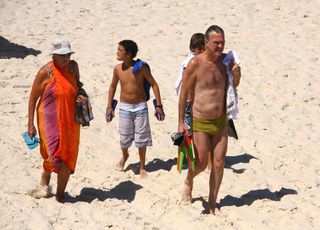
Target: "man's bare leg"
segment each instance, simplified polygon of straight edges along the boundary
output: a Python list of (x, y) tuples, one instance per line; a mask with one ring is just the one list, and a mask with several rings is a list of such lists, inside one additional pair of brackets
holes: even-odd
[(57, 185), (56, 200), (59, 202), (63, 202), (64, 200), (64, 195), (65, 189), (67, 185), (71, 171), (67, 165), (63, 163), (62, 163), (60, 167), (59, 171), (57, 174)]
[(211, 171), (209, 183), (209, 202), (208, 200), (210, 213), (215, 214), (220, 211), (217, 207), (216, 202), (220, 186), (222, 181), (224, 170), (225, 157), (227, 150), (228, 137), (227, 136), (227, 130), (225, 126), (215, 137), (212, 137), (213, 148), (212, 152), (214, 153), (213, 160), (213, 165)]
[(145, 163), (146, 151), (146, 147), (142, 147), (140, 148), (139, 149), (140, 165), (140, 177), (142, 178), (146, 178), (148, 175), (145, 169)]
[(122, 148), (122, 157), (120, 161), (118, 162), (116, 166), (117, 170), (122, 171), (124, 170), (124, 166), (129, 156), (128, 149), (129, 148)]
[(207, 168), (210, 172), (212, 168), (212, 162), (213, 158), (212, 154), (213, 155), (211, 151), (209, 151), (208, 154), (208, 163)]
[(208, 163), (208, 158), (209, 146), (210, 136), (207, 134), (200, 132), (193, 132), (194, 151), (196, 158), (196, 168), (194, 172), (192, 169), (188, 169), (188, 173), (186, 178), (184, 182), (184, 188), (183, 188), (181, 196), (182, 196), (182, 200), (187, 202), (191, 202), (192, 198), (193, 181), (196, 176), (203, 171), (207, 167)]

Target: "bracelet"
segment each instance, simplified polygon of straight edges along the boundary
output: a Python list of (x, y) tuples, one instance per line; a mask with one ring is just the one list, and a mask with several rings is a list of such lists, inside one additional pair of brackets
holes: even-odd
[(158, 105), (155, 107), (163, 108), (163, 105)]

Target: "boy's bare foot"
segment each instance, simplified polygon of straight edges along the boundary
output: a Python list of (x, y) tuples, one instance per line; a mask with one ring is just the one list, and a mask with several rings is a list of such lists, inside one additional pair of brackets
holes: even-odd
[(211, 201), (209, 201), (209, 210), (210, 214), (212, 214), (216, 216), (225, 216), (221, 211), (221, 210), (214, 201), (212, 205), (211, 203), (210, 205)]
[(147, 174), (146, 170), (140, 170), (140, 178), (143, 179), (147, 177), (148, 177), (148, 172)]
[(129, 156), (129, 155), (125, 157), (122, 157), (120, 161), (116, 164), (116, 170), (120, 171), (124, 171), (124, 166)]
[(190, 185), (186, 180), (184, 183), (184, 187), (181, 195), (182, 199), (182, 201), (187, 202), (191, 202), (192, 200), (192, 189), (193, 187), (192, 182)]

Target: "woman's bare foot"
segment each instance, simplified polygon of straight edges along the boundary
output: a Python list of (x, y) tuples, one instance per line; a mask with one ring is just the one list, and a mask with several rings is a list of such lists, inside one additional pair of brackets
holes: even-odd
[(192, 182), (190, 185), (185, 179), (184, 186), (184, 187), (182, 191), (181, 198), (182, 196), (182, 201), (187, 202), (191, 202), (192, 200), (192, 189), (193, 187)]
[(64, 193), (60, 194), (61, 193), (57, 193), (56, 196), (56, 200), (61, 203), (65, 202), (64, 201)]
[(51, 186), (49, 186), (37, 185), (36, 188), (28, 192), (29, 195), (37, 199), (44, 198), (46, 198), (50, 196), (51, 192)]

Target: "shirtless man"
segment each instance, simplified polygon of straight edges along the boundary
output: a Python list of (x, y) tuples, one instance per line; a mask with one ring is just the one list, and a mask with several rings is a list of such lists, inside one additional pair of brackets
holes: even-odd
[(134, 60), (138, 50), (137, 44), (133, 41), (129, 40), (124, 40), (118, 43), (117, 60), (122, 61), (122, 62), (114, 67), (113, 76), (108, 95), (108, 104), (106, 114), (106, 121), (110, 122), (114, 116), (112, 109), (112, 101), (114, 97), (119, 80), (121, 88), (120, 97), (120, 113), (119, 117), (120, 143), (123, 156), (117, 166), (122, 171), (129, 156), (128, 150), (134, 139), (136, 147), (139, 149), (140, 165), (140, 176), (143, 178), (147, 176), (147, 172), (145, 170), (145, 165), (146, 147), (152, 145), (151, 133), (149, 123), (147, 102), (149, 93), (149, 89), (145, 89), (146, 80), (152, 89), (156, 98), (157, 104), (156, 110), (159, 114), (158, 118), (160, 121), (164, 120), (164, 116), (163, 107), (161, 102), (160, 91), (157, 83), (151, 73), (149, 66), (144, 62), (140, 60)]
[[(225, 67), (222, 61), (224, 57), (223, 51), (225, 43), (224, 30), (218, 26), (212, 25), (207, 30), (205, 34), (205, 42), (206, 50), (191, 60), (186, 68), (179, 100), (179, 111), (178, 132), (182, 132), (185, 130), (184, 119), (184, 110), (189, 90), (191, 90), (194, 96), (192, 109), (193, 119), (192, 127), (194, 148), (196, 156), (196, 171), (189, 169), (186, 177), (182, 194), (182, 200), (191, 202), (194, 177), (207, 168), (208, 159), (208, 152), (212, 152), (213, 156), (211, 160), (212, 166), (209, 183), (209, 210), (213, 215), (219, 210), (216, 203), (218, 192), (223, 176), (225, 157), (227, 150), (228, 137), (227, 120), (225, 104), (225, 98), (227, 79), (227, 75)], [(240, 66), (233, 64), (232, 69), (234, 77), (234, 87), (238, 87), (241, 75)]]

